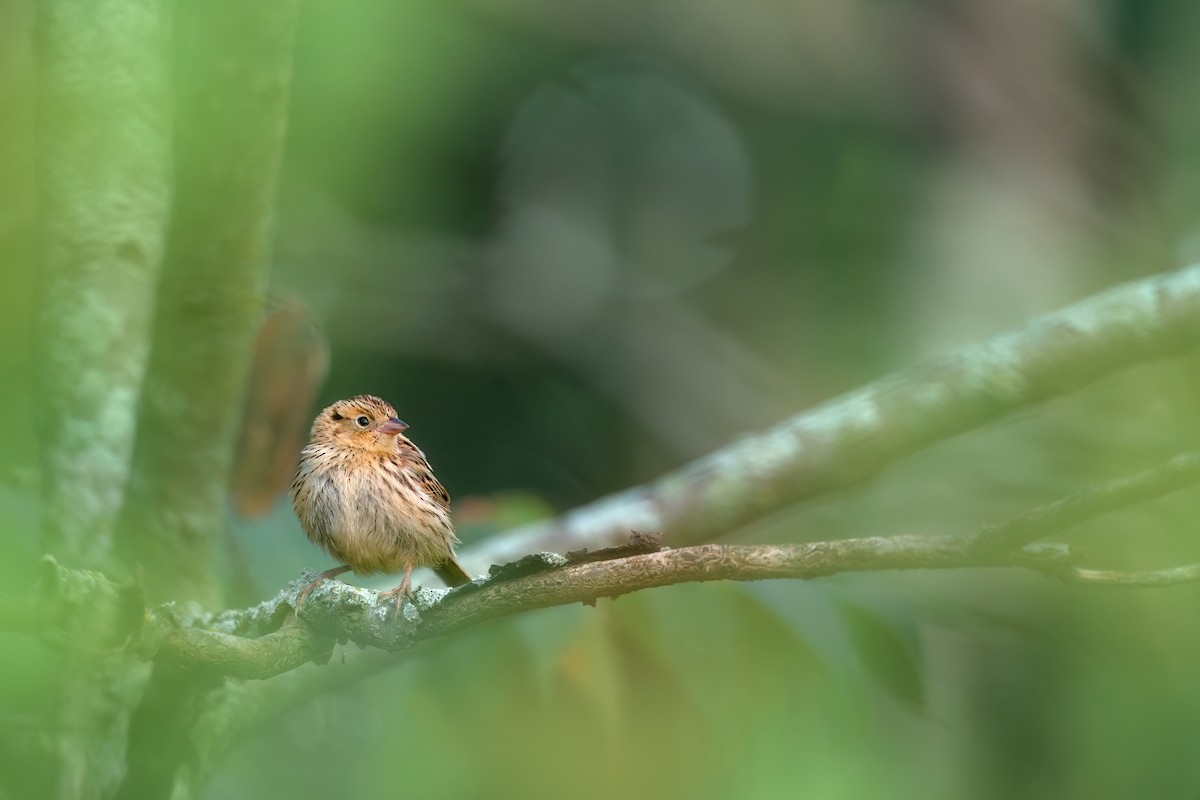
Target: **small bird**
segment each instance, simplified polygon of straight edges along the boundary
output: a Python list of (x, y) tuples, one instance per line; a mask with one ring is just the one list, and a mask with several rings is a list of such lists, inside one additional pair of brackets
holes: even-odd
[(360, 575), (404, 572), (402, 583), (380, 596), (394, 596), (398, 615), (410, 591), (412, 570), (418, 566), (431, 566), (450, 587), (469, 583), (472, 579), (454, 556), (454, 545), (458, 543), (449, 514), (450, 496), (435, 477), (422, 451), (403, 434), (407, 427), (389, 403), (374, 395), (361, 395), (332, 404), (316, 416), (290, 492), (297, 517), (309, 538), (343, 564), (323, 572), (299, 594), (296, 611), (301, 610), (309, 594), (324, 581), (351, 570)]

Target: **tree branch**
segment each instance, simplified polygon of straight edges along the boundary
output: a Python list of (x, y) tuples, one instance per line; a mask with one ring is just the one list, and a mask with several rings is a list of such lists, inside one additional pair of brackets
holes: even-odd
[(583, 506), (554, 521), (523, 527), (463, 551), (460, 559), (473, 570), (535, 551), (559, 551), (617, 543), (632, 529), (665, 531), (672, 546), (701, 543), (799, 502), (854, 485), (873, 476), (905, 456), (1020, 409), (1072, 392), (1127, 367), (1179, 353), (1200, 343), (1200, 265), (1116, 287), (925, 366), (892, 375), (798, 415), (761, 434), (752, 435), (646, 485), (635, 487)]
[[(850, 571), (1008, 567), (1030, 569), (1063, 582), (1095, 586), (1166, 586), (1200, 579), (1200, 566), (1192, 565), (1151, 572), (1102, 571), (1079, 566), (1078, 555), (1062, 545), (1020, 546), (1108, 512), (1151, 499), (1200, 480), (1200, 454), (1186, 452), (1151, 470), (1097, 485), (1032, 510), (976, 535), (875, 537), (786, 545), (702, 545), (660, 552), (661, 538), (636, 532), (627, 545), (596, 552), (578, 551), (565, 557), (546, 554), (525, 557), (504, 567), (493, 567), (488, 579), (454, 590), (419, 589), (417, 597), (420, 625), (414, 625), (416, 613), (404, 623), (391, 618), (388, 605), (377, 606), (377, 592), (330, 580), (313, 592), (305, 609), (305, 625), (288, 625), (299, 592), (310, 580), (307, 574), (269, 600), (250, 609), (226, 612), (199, 625), (173, 631), (163, 642), (158, 657), (240, 678), (268, 678), (328, 653), (335, 639), (395, 651), (499, 617), (534, 609), (577, 602), (594, 603), (596, 599), (676, 583), (718, 580), (809, 579)], [(987, 538), (993, 535), (1005, 546), (997, 547)]]
[[(517, 564), (520, 576), (507, 580), (495, 578), (453, 590), (420, 589), (404, 620), (395, 620), (388, 602), (379, 605), (377, 591), (331, 582), (314, 592), (305, 604), (305, 625), (289, 624), (266, 636), (247, 638), (232, 633), (191, 628), (177, 630), (164, 639), (157, 657), (191, 668), (210, 670), (239, 678), (266, 679), (296, 668), (318, 656), (327, 656), (335, 639), (395, 651), (407, 650), (422, 641), (452, 634), (491, 620), (537, 609), (580, 602), (591, 605), (598, 599), (679, 583), (727, 580), (812, 579), (847, 572), (926, 569), (1023, 568), (1071, 583), (1122, 586), (1164, 586), (1200, 579), (1200, 564), (1157, 572), (1108, 572), (1077, 567), (1078, 554), (1065, 545), (1032, 545), (1017, 551), (992, 555), (981, 554), (974, 547), (974, 535), (875, 537), (783, 545), (704, 545), (574, 564), (552, 554), (531, 555)], [(255, 609), (224, 614), (215, 624), (228, 628), (279, 615), (277, 610), (294, 608), (297, 595), (307, 583), (307, 575)]]
[[(1090, 570), (1073, 565), (1077, 555), (1065, 546), (1036, 546), (997, 556), (981, 556), (972, 550), (973, 535), (957, 537), (910, 537), (859, 539), (807, 544), (751, 546), (708, 545), (544, 571), (463, 596), (430, 590), (420, 592), (423, 622), (413, 637), (410, 626), (394, 623), (386, 646), (429, 647), (432, 638), (452, 634), (485, 621), (531, 609), (575, 602), (593, 603), (597, 596), (614, 596), (643, 588), (693, 581), (821, 577), (852, 570), (916, 569), (952, 569), (962, 567), (1003, 567), (1031, 569), (1058, 581), (1096, 587), (1160, 587), (1200, 580), (1200, 564), (1155, 572), (1117, 572)], [(197, 768), (202, 774), (244, 735), (266, 721), (398, 664), (412, 649), (389, 652), (376, 650), (359, 653), (338, 670), (318, 669), (278, 673), (270, 680), (227, 685), (223, 698), (208, 709), (194, 737), (197, 744)], [(239, 677), (262, 678), (288, 666), (286, 659), (273, 659), (313, 642), (311, 630), (293, 629), (285, 634), (295, 640), (285, 647), (273, 648), (272, 658), (242, 659), (241, 643), (221, 640), (232, 648), (219, 657), (200, 648), (182, 650), (182, 641), (173, 642), (165, 657), (199, 659), (222, 666), (236, 664)], [(305, 611), (326, 601), (340, 606), (344, 585), (336, 585), (327, 598), (311, 597)], [(306, 581), (298, 581), (274, 600), (287, 607)], [(542, 554), (548, 566), (553, 567), (555, 556)], [(386, 609), (364, 610), (386, 618)], [(181, 636), (191, 640), (193, 631)]]
[[(396, 652), (409, 649), (421, 641), (448, 635), (493, 619), (535, 609), (578, 602), (593, 604), (597, 599), (675, 583), (721, 580), (808, 579), (850, 571), (984, 567), (1024, 567), (1059, 577), (1072, 565), (1076, 556), (1063, 546), (1037, 546), (998, 556), (980, 556), (970, 549), (975, 537), (879, 537), (787, 545), (706, 545), (660, 551), (661, 537), (637, 533), (631, 544), (596, 553), (581, 552), (569, 558), (553, 554), (535, 554), (493, 570), (489, 578), (452, 590), (419, 588), (402, 621), (395, 618), (392, 602), (378, 603), (379, 592), (330, 580), (312, 593), (306, 604), (303, 622), (295, 618), (296, 599), (311, 577), (307, 574), (256, 607), (210, 615), (182, 612), (174, 602), (144, 614), (130, 649), (149, 658), (212, 675), (251, 679), (270, 678), (329, 655), (335, 642), (349, 642)], [(42, 588), (43, 606), (0, 617), (0, 623), (13, 621), (15, 629), (28, 632), (37, 629), (36, 620), (77, 620), (77, 614), (63, 614), (65, 608), (98, 609), (89, 618), (89, 639), (112, 644), (115, 638), (129, 637), (131, 613), (98, 612), (99, 599), (118, 609), (123, 588), (97, 573), (72, 570), (47, 561), (56, 589)], [(17, 604), (1, 603), (0, 610), (17, 608)]]
[(979, 553), (992, 554), (1020, 547), (1049, 535), (1061, 532), (1092, 518), (1116, 509), (1165, 495), (1200, 481), (1200, 453), (1193, 452), (1176, 455), (1163, 464), (1136, 474), (1093, 485), (1056, 501), (1035, 508), (1002, 524), (986, 527), (977, 536), (973, 548)]
[[(1200, 564), (1155, 571), (1123, 572), (1079, 567), (1077, 554), (1062, 545), (1016, 547), (1114, 510), (1151, 499), (1200, 481), (1200, 454), (1185, 452), (1150, 470), (1093, 486), (973, 535), (872, 537), (787, 545), (705, 545), (662, 551), (660, 536), (636, 533), (627, 544), (598, 551), (532, 555), (493, 570), (487, 578), (454, 590), (420, 589), (405, 621), (395, 620), (390, 604), (378, 605), (378, 592), (330, 580), (313, 592), (306, 606), (304, 625), (293, 618), (298, 594), (311, 578), (308, 573), (256, 607), (210, 615), (181, 615), (173, 602), (150, 613), (138, 647), (147, 655), (187, 668), (243, 679), (267, 679), (329, 655), (334, 642), (352, 642), (393, 652), (503, 616), (549, 606), (582, 602), (675, 583), (718, 580), (809, 579), (850, 571), (1008, 567), (1030, 569), (1064, 582), (1091, 586), (1156, 587), (1200, 580)], [(99, 573), (67, 569), (47, 557), (40, 604), (0, 600), (0, 628), (24, 632), (38, 631), (42, 619), (62, 618), (66, 607), (97, 609), (100, 596), (124, 613), (109, 612), (108, 618), (127, 620), (115, 628), (119, 637), (131, 631), (128, 592)]]
[(163, 255), (171, 192), (171, 130), (167, 52), (169, 25), (164, 4), (155, 0), (50, 0), (37, 4), (36, 33), (38, 88), (37, 144), (39, 313), (38, 406), (42, 414), (57, 421), (43, 427), (44, 550), (79, 563), (97, 565), (109, 554), (133, 449), (138, 401), (149, 351), (153, 301)]
[(298, 0), (224, 1), (179, 4), (177, 26), (181, 43), (177, 175), (178, 191), (159, 302), (154, 347), (144, 392), (132, 478), (118, 529), (118, 546), (126, 563), (143, 565), (148, 595), (155, 598), (215, 599), (212, 564), (224, 521), (225, 497), (253, 337), (261, 317), (270, 250), (275, 184), (281, 160)]

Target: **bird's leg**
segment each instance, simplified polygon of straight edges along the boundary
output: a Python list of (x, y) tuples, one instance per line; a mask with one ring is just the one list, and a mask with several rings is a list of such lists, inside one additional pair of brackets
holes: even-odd
[(400, 617), (405, 599), (410, 595), (411, 589), (411, 575), (415, 567), (415, 562), (409, 562), (406, 567), (403, 580), (396, 588), (380, 593), (379, 597), (384, 597), (395, 596), (395, 601), (397, 618)]
[(352, 569), (349, 565), (343, 565), (337, 567), (331, 568), (321, 573), (301, 591), (298, 597), (296, 605), (296, 614), (298, 615), (303, 608), (306, 602), (308, 597), (315, 588), (324, 582), (348, 571)]

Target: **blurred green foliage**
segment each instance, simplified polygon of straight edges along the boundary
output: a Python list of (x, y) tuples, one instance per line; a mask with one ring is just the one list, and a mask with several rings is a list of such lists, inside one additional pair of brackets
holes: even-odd
[[(629, 486), (880, 374), (1005, 328), (1116, 281), (1178, 266), (1197, 254), (1200, 117), (1193, 99), (1200, 7), (1185, 3), (799, 3), (436, 3), (311, 0), (304, 2), (280, 203), (272, 288), (310, 304), (332, 345), (323, 401), (367, 391), (392, 399), (455, 499), (467, 541)], [(1200, 792), (1197, 588), (1134, 592), (1061, 587), (1024, 574), (847, 575), (811, 584), (681, 586), (508, 620), (441, 645), (340, 694), (295, 711), (236, 746), (207, 793), (210, 798), (392, 794), (521, 797), (1049, 797), (1190, 796)], [(735, 533), (740, 540), (793, 541), (860, 535), (962, 532), (1196, 444), (1197, 359), (1143, 367), (1091, 391), (916, 457), (867, 486)], [(32, 585), (38, 511), (33, 469), (42, 417), (33, 390), (32, 2), (0, 5), (0, 414), (0, 584), (19, 591)], [(1198, 558), (1195, 491), (1103, 518), (1070, 535), (1100, 566), (1162, 567)], [(14, 776), (52, 709), (52, 661), (29, 639), (0, 634), (0, 723)], [(306, 541), (285, 501), (262, 521), (230, 520), (242, 564), (259, 596), (325, 560)]]

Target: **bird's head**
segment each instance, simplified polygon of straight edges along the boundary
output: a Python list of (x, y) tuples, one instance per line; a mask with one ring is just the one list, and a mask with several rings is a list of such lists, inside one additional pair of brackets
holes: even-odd
[(330, 444), (366, 451), (388, 453), (395, 452), (397, 436), (401, 438), (408, 425), (397, 417), (394, 408), (381, 398), (371, 395), (361, 395), (331, 404), (319, 414), (313, 424), (311, 434), (312, 442)]

